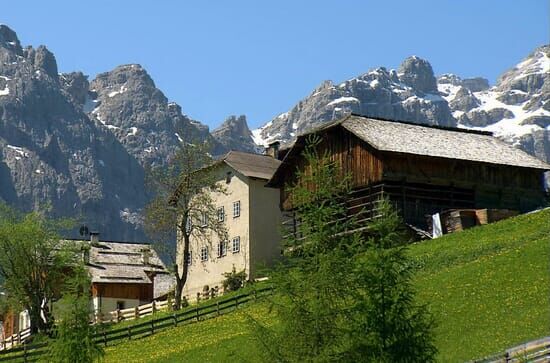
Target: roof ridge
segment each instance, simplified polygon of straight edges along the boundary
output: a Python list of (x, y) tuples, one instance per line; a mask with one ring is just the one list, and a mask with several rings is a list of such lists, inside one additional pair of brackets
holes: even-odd
[[(351, 112), (348, 116), (354, 116), (359, 117), (388, 122), (398, 123), (415, 126), (431, 128), (464, 133), (468, 133), (489, 136), (494, 136), (493, 132), (481, 130), (477, 130), (448, 126), (436, 125), (420, 123), (409, 121), (392, 119), (375, 116), (370, 116)], [(342, 119), (341, 122), (346, 121), (346, 119)]]

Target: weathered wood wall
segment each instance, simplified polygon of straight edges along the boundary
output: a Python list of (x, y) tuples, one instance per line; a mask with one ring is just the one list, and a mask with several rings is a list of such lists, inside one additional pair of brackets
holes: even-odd
[(92, 296), (96, 296), (126, 299), (137, 299), (145, 302), (153, 300), (153, 284), (118, 283), (93, 283), (92, 288)]
[[(382, 180), (383, 165), (375, 150), (347, 131), (341, 128), (333, 128), (321, 134), (321, 141), (318, 146), (317, 151), (320, 156), (325, 155), (341, 170), (343, 176), (346, 175), (351, 175), (351, 182), (354, 188), (368, 185)], [(293, 166), (287, 169), (283, 178), (286, 185), (293, 185), (296, 181), (296, 169), (307, 172), (308, 166), (303, 156), (299, 155), (295, 155), (292, 161)], [(281, 194), (281, 204), (284, 209), (291, 209), (290, 195), (286, 187)]]

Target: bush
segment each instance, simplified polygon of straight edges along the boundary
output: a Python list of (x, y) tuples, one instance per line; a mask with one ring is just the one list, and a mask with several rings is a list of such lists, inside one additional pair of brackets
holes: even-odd
[(224, 273), (225, 280), (223, 282), (224, 291), (235, 291), (239, 289), (244, 286), (244, 282), (246, 281), (246, 275), (245, 270), (240, 271), (238, 273), (233, 265), (232, 271), (228, 273)]

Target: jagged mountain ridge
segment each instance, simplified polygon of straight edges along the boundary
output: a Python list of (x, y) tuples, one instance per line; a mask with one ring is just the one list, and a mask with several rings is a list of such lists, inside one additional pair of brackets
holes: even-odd
[(550, 161), (549, 117), (550, 113), (550, 46), (546, 45), (539, 48), (515, 67), (502, 75), (495, 86), (490, 87), (488, 81), (480, 77), (464, 79), (452, 74), (435, 77), (431, 65), (426, 61), (414, 56), (406, 59), (396, 71), (381, 67), (336, 85), (326, 80), (308, 96), (288, 111), (279, 115), (258, 129), (252, 131), (256, 144), (266, 145), (274, 141), (291, 142), (297, 135), (315, 126), (339, 118), (349, 112), (413, 122), (480, 129), (494, 132), (496, 136), (521, 148), (545, 161)]
[(540, 48), (515, 68), (503, 75), (493, 88), (482, 78), (465, 79), (452, 75), (435, 77), (430, 63), (417, 57), (409, 57), (397, 71), (379, 68), (337, 85), (327, 81), (289, 111), (279, 116), (263, 127), (250, 133), (245, 116), (231, 116), (211, 134), (206, 126), (182, 113), (181, 107), (167, 99), (144, 69), (136, 64), (124, 65), (99, 75), (91, 81), (81, 72), (58, 74), (55, 56), (43, 46), (23, 48), (16, 34), (6, 26), (0, 26), (0, 198), (22, 210), (39, 209), (49, 203), (54, 216), (82, 216), (82, 222), (103, 233), (103, 238), (117, 240), (146, 240), (140, 225), (140, 213), (147, 200), (147, 193), (143, 182), (145, 166), (166, 163), (173, 151), (183, 143), (208, 140), (214, 147), (214, 154), (220, 155), (231, 149), (260, 152), (261, 148), (253, 143), (252, 135), (260, 146), (271, 140), (290, 141), (295, 135), (323, 122), (329, 121), (351, 111), (375, 116), (443, 125), (486, 129), (545, 160), (549, 160), (548, 105), (548, 46)]
[(62, 78), (58, 75), (55, 56), (43, 46), (22, 48), (15, 32), (5, 26), (0, 26), (0, 198), (19, 209), (27, 211), (48, 208), (53, 216), (83, 217), (82, 221), (95, 227), (100, 226), (108, 236), (124, 239), (135, 239), (142, 235), (128, 218), (124, 219), (123, 215), (141, 207), (145, 201), (143, 191), (143, 168), (124, 148), (111, 133), (99, 128), (74, 103), (73, 98), (63, 85)]
[(138, 65), (124, 65), (99, 75), (90, 82), (82, 72), (58, 74), (56, 58), (45, 46), (23, 48), (15, 32), (5, 25), (0, 25), (0, 198), (16, 208), (25, 211), (41, 209), (48, 205), (52, 216), (80, 217), (80, 222), (101, 232), (102, 238), (114, 240), (146, 240), (141, 224), (141, 211), (147, 201), (147, 191), (144, 185), (144, 169), (150, 165), (163, 165), (179, 146), (186, 143), (208, 141), (213, 147), (213, 154), (220, 155), (229, 150), (209, 134), (208, 127), (183, 114), (179, 105), (169, 102), (144, 69)]

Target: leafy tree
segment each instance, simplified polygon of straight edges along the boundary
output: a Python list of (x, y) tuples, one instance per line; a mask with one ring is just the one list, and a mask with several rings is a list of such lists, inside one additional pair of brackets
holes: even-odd
[[(214, 193), (225, 193), (225, 189), (215, 176), (210, 167), (213, 163), (213, 159), (208, 152), (209, 148), (204, 142), (195, 144), (188, 144), (180, 148), (166, 166), (157, 167), (150, 170), (147, 177), (148, 183), (155, 193), (155, 197), (145, 209), (145, 221), (146, 231), (159, 242), (159, 249), (171, 259), (176, 282), (174, 300), (176, 309), (180, 308), (183, 288), (187, 280), (188, 266), (187, 262), (190, 258), (190, 244), (192, 239), (200, 240), (210, 244), (213, 235), (217, 235), (220, 240), (227, 240), (227, 232), (224, 223), (219, 221), (216, 206), (213, 200)], [(175, 248), (173, 240), (178, 239)]]
[(90, 315), (92, 303), (90, 290), (91, 286), (91, 280), (87, 269), (82, 265), (76, 265), (72, 272), (72, 276), (66, 281), (66, 285), (63, 296), (58, 304), (58, 309), (57, 318), (59, 322), (55, 328), (55, 339), (51, 340), (46, 361), (51, 362), (70, 363), (74, 362), (89, 363), (93, 362), (101, 358), (104, 353), (103, 349), (99, 345), (95, 343), (93, 338), (97, 331), (97, 325), (90, 325)]
[(57, 230), (69, 228), (71, 222), (49, 220), (39, 213), (34, 212), (22, 216), (4, 204), (0, 204), (0, 280), (3, 280), (3, 286), (10, 305), (15, 309), (25, 309), (29, 311), (32, 333), (48, 331), (52, 322), (52, 317), (48, 307), (55, 297), (59, 295), (59, 288), (67, 267), (74, 255), (69, 249), (67, 245), (62, 243)]
[(273, 280), (278, 292), (272, 306), (280, 323), (272, 328), (258, 325), (258, 335), (263, 345), (267, 360), (282, 362), (329, 362), (333, 361), (356, 362), (431, 362), (435, 354), (431, 332), (432, 322), (424, 307), (415, 305), (410, 279), (412, 271), (403, 246), (406, 240), (401, 231), (401, 221), (387, 201), (380, 201), (379, 217), (369, 224), (366, 232), (357, 221), (357, 217), (349, 213), (344, 201), (350, 191), (349, 180), (330, 160), (327, 154), (320, 155), (317, 151), (318, 139), (309, 139), (303, 154), (306, 167), (298, 172), (298, 183), (289, 188), (296, 217), (299, 221), (296, 234), (288, 237), (285, 241), (287, 256), (286, 262), (275, 270)]

